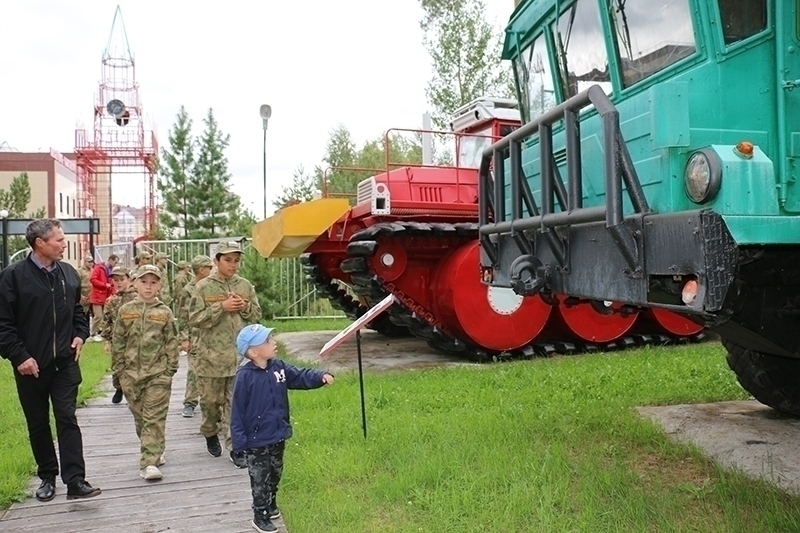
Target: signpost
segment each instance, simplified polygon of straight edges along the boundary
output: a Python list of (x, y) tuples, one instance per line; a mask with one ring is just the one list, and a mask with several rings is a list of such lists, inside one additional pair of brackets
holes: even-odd
[(320, 357), (324, 358), (346, 341), (355, 335), (356, 341), (361, 402), (362, 426), (364, 438), (366, 439), (367, 433), (362, 363), (361, 340), (360, 330), (382, 313), (391, 307), (395, 300), (393, 295), (389, 295), (373, 307), (349, 326), (326, 343), (320, 351)]

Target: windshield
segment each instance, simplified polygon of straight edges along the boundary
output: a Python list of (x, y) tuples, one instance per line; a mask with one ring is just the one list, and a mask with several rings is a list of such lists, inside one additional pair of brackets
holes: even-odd
[(660, 71), (695, 52), (695, 44), (691, 17), (689, 9), (689, 0), (666, 0), (657, 4), (640, 2), (634, 2), (629, 6), (626, 0), (613, 0), (610, 7), (615, 29), (623, 77), (623, 84), (627, 87)]
[(573, 96), (595, 84), (600, 85), (607, 94), (611, 94), (612, 88), (610, 81), (606, 49), (597, 0), (578, 0), (554, 23), (553, 27), (562, 87), (566, 98)]
[(492, 144), (492, 132), (491, 127), (473, 135), (465, 136), (458, 135), (457, 139), (458, 145), (458, 159), (455, 166), (461, 167), (474, 168), (478, 168), (481, 162), (483, 151)]
[(520, 106), (524, 122), (531, 121), (556, 105), (554, 82), (544, 37), (541, 35), (515, 59), (514, 63), (517, 79)]

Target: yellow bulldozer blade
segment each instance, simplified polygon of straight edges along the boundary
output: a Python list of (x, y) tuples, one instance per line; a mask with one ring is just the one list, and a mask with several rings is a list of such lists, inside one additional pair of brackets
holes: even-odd
[(253, 245), (264, 258), (284, 258), (297, 257), (344, 214), (351, 208), (347, 199), (341, 198), (324, 198), (301, 203), (281, 209), (271, 217), (260, 222), (253, 227)]

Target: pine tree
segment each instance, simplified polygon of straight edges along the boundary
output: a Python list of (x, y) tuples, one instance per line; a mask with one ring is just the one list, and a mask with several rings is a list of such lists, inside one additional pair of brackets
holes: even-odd
[(187, 238), (194, 221), (190, 221), (190, 199), (193, 195), (192, 190), (195, 159), (194, 150), (194, 141), (192, 135), (192, 121), (182, 105), (168, 138), (170, 149), (162, 149), (162, 165), (160, 169), (157, 185), (163, 201), (162, 208), (159, 214), (159, 221), (165, 234), (169, 235), (173, 233), (172, 227), (182, 228), (183, 237)]
[(228, 168), (228, 161), (224, 153), (229, 144), (230, 136), (221, 131), (213, 114), (213, 109), (209, 108), (208, 113), (204, 121), (205, 129), (198, 142), (198, 153), (195, 168), (195, 183), (199, 194), (193, 197), (189, 208), (192, 224), (190, 232), (194, 238), (213, 237), (220, 233), (226, 233), (230, 226), (230, 220), (240, 202), (239, 197), (230, 191), (231, 175)]

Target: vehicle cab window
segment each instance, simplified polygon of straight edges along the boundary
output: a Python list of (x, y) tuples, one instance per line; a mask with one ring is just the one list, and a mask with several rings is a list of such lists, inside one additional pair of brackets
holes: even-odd
[(597, 0), (578, 0), (562, 14), (553, 25), (553, 33), (555, 41), (561, 85), (565, 99), (575, 95), (595, 84), (600, 85), (607, 94), (611, 94), (612, 88), (610, 80), (608, 59)]
[[(645, 2), (629, 2), (625, 0), (612, 0), (609, 7), (615, 31), (617, 47), (619, 52), (623, 86), (628, 87), (695, 53), (696, 49), (689, 0), (669, 0), (656, 4)], [(739, 0), (731, 0), (732, 6), (746, 3)]]
[(730, 45), (762, 32), (767, 28), (767, 0), (718, 0), (721, 24), (725, 44)]
[(556, 100), (553, 77), (544, 36), (541, 35), (514, 60), (514, 67), (518, 88), (521, 111), (524, 122), (531, 121), (550, 109), (556, 106)]

